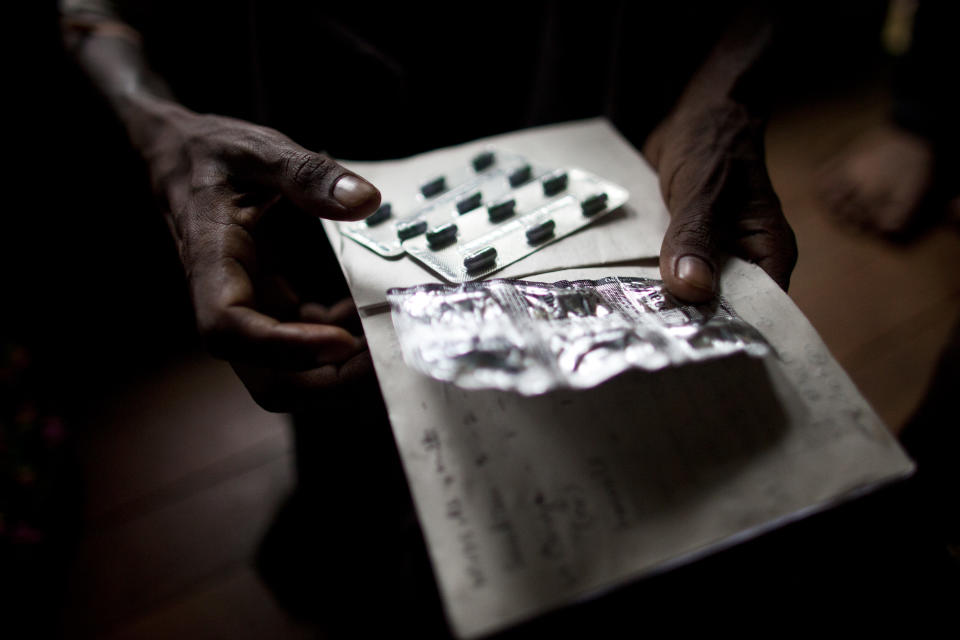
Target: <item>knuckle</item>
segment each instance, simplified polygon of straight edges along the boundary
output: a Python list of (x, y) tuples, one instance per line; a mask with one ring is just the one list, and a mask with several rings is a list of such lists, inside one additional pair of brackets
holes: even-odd
[(242, 170), (246, 170), (257, 167), (263, 163), (266, 150), (278, 144), (283, 136), (274, 130), (250, 123), (221, 116), (203, 116), (201, 122), (188, 133), (186, 147), (200, 159), (213, 159), (219, 163)]
[(798, 247), (795, 233), (785, 217), (781, 216), (769, 221), (765, 231), (769, 239), (770, 247), (770, 253), (778, 255), (780, 259), (784, 264), (788, 264), (791, 269), (796, 264), (798, 256)]
[(210, 200), (214, 200), (218, 196), (222, 195), (223, 187), (226, 181), (226, 176), (224, 171), (220, 168), (214, 165), (200, 165), (191, 175), (187, 187), (191, 196), (196, 199), (199, 199), (205, 205), (210, 206)]
[(287, 155), (284, 163), (287, 175), (291, 177), (294, 183), (300, 186), (307, 186), (323, 179), (331, 172), (334, 162), (327, 156), (308, 152), (298, 151)]
[(262, 162), (264, 157), (264, 151), (270, 146), (272, 137), (260, 128), (250, 125), (230, 132), (229, 139), (224, 142), (223, 149), (224, 155), (232, 162), (243, 168), (250, 166), (256, 166)]
[(707, 253), (712, 249), (713, 243), (710, 227), (701, 216), (692, 216), (681, 220), (676, 220), (671, 226), (670, 236), (672, 245), (699, 249)]
[(790, 236), (770, 234), (756, 234), (752, 247), (752, 251), (760, 257), (772, 259), (778, 264), (786, 268), (792, 269), (796, 262), (798, 255), (794, 239)]

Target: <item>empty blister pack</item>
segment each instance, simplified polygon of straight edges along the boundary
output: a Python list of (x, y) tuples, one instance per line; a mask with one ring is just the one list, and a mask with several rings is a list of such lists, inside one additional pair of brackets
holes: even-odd
[(762, 358), (773, 351), (761, 333), (740, 318), (722, 297), (702, 305), (683, 304), (664, 289), (662, 281), (632, 277), (609, 277), (596, 280), (560, 281), (552, 283), (498, 279), (452, 285), (429, 284), (387, 291), (394, 323), (406, 364), (429, 376), (467, 388), (493, 388), (535, 395), (558, 387), (583, 388), (594, 386), (628, 369), (652, 370), (740, 353)]
[(519, 155), (486, 148), (461, 166), (455, 166), (443, 174), (428, 177), (405, 193), (385, 194), (385, 201), (377, 211), (363, 221), (341, 224), (340, 229), (347, 236), (386, 258), (396, 258), (404, 255), (403, 241), (422, 234), (478, 207), (485, 203), (500, 200), (513, 189), (539, 177), (546, 170), (532, 165)]
[(625, 203), (629, 194), (624, 188), (580, 169), (559, 169), (541, 175), (537, 179), (516, 185), (499, 199), (470, 204), (475, 205), (460, 215), (439, 217), (440, 223), (403, 242), (403, 248), (414, 258), (449, 282), (463, 282), (482, 278), (572, 233)]

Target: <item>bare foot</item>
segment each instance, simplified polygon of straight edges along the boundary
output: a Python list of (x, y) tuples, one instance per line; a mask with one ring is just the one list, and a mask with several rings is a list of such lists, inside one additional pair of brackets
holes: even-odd
[(872, 232), (894, 236), (907, 232), (914, 224), (929, 192), (933, 186), (934, 158), (932, 147), (926, 139), (892, 125), (886, 125), (869, 133), (858, 141), (845, 153), (829, 162), (822, 171), (819, 178), (821, 198), (836, 217)]

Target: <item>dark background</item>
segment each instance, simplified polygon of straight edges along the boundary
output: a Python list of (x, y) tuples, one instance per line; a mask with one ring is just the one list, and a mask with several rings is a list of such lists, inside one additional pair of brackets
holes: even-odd
[[(32, 547), (2, 545), (2, 565), (16, 569), (0, 577), (5, 590), (0, 609), (32, 613), (35, 626), (54, 625), (76, 542), (82, 533), (83, 479), (69, 443), (82, 437), (86, 420), (130, 381), (200, 349), (182, 271), (163, 219), (153, 203), (142, 164), (126, 142), (123, 132), (61, 50), (53, 2), (45, 2), (11, 25), (26, 38), (7, 41), (8, 53), (5, 184), (8, 194), (0, 243), (3, 344), (25, 346), (31, 354), (30, 385), (55, 412), (66, 417), (70, 435), (67, 448), (41, 462), (45, 485), (29, 506), (47, 533), (43, 543)], [(889, 77), (893, 63), (879, 49), (877, 34), (883, 15), (883, 2), (811, 6), (792, 27), (792, 42), (771, 92), (780, 107), (844, 90), (853, 84)], [(374, 138), (325, 141), (303, 127), (310, 113), (277, 113), (251, 97), (221, 111), (256, 119), (258, 114), (312, 148), (363, 155), (399, 155), (443, 144), (450, 144), (526, 124), (505, 115), (493, 124), (446, 128), (443, 137), (402, 142), (384, 152)], [(547, 108), (545, 118), (559, 120), (596, 115), (597, 103), (573, 101)], [(298, 83), (297, 105), (317, 105), (324, 84)], [(254, 82), (236, 71), (218, 75), (217, 83)], [(224, 106), (197, 96), (196, 108)], [(225, 70), (245, 68), (239, 63), (220, 65)], [(193, 89), (183, 86), (178, 95), (190, 96)]]

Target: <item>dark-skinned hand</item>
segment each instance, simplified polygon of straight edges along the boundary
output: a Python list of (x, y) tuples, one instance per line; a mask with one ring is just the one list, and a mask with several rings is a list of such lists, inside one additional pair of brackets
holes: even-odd
[[(285, 409), (270, 396), (280, 377), (292, 385), (331, 386), (370, 373), (370, 358), (350, 301), (328, 308), (318, 304), (326, 276), (311, 260), (311, 242), (326, 242), (317, 217), (341, 220), (361, 219), (377, 209), (381, 196), (374, 186), (325, 156), (306, 150), (275, 130), (226, 117), (196, 114), (173, 104), (156, 113), (156, 123), (144, 152), (155, 191), (165, 210), (188, 280), (200, 332), (211, 353), (232, 363), (259, 402), (272, 409)], [(298, 239), (297, 248), (283, 239)]]
[(644, 148), (644, 154), (659, 173), (661, 191), (671, 216), (660, 254), (660, 270), (667, 288), (679, 298), (692, 302), (704, 302), (716, 296), (721, 256), (732, 255), (757, 264), (786, 291), (797, 256), (796, 241), (771, 184), (765, 164), (762, 123), (740, 105), (731, 101), (706, 104), (681, 105), (651, 134)]

